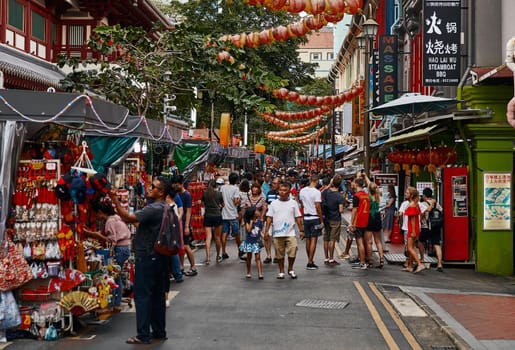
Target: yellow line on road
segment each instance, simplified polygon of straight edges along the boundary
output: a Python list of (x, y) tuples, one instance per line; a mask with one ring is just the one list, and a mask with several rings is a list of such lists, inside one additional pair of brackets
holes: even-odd
[(354, 285), (360, 294), (366, 305), (383, 338), (384, 338), (389, 349), (396, 350), (400, 349), (385, 325), (380, 316), (377, 310), (371, 301), (361, 285), (358, 281), (354, 281)]
[(381, 302), (394, 321), (401, 332), (413, 350), (421, 350), (423, 349), (414, 337), (402, 320), (397, 313), (383, 295), (379, 291), (375, 285), (371, 282), (368, 282), (369, 286), (376, 296)]

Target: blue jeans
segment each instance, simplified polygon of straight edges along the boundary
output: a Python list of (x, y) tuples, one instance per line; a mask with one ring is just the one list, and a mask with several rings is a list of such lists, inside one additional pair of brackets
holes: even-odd
[[(123, 269), (123, 265), (128, 259), (130, 255), (130, 246), (116, 246), (114, 249), (114, 258), (117, 264)], [(121, 271), (115, 281), (118, 286), (119, 287), (113, 291), (113, 306), (120, 306), (122, 297), (123, 288), (122, 284)]]
[(165, 263), (167, 262), (166, 257), (152, 254), (144, 257), (136, 257), (135, 262), (134, 299), (136, 311), (137, 337), (144, 342), (149, 342), (153, 338), (164, 338), (166, 335), (166, 317), (165, 294), (165, 278), (166, 268)]
[(237, 236), (240, 232), (240, 224), (238, 219), (233, 219), (229, 220), (223, 220), (222, 227), (222, 235), (230, 233), (233, 237)]
[(183, 277), (183, 274), (181, 268), (179, 254), (175, 254), (177, 255), (173, 255), (170, 257), (171, 263), (171, 272), (175, 280), (178, 282), (182, 281)]

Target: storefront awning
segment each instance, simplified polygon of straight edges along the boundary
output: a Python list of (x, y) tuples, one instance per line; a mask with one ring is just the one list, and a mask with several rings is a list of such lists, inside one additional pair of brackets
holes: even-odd
[(398, 135), (393, 136), (388, 139), (384, 142), (385, 146), (386, 144), (399, 143), (399, 142), (406, 143), (404, 142), (419, 140), (428, 137), (430, 134), (438, 125), (433, 125), (431, 126), (419, 129), (409, 132)]

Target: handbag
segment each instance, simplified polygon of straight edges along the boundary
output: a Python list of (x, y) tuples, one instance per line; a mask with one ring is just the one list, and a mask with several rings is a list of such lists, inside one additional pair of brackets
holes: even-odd
[(21, 317), (17, 303), (11, 291), (6, 292), (0, 292), (0, 329), (7, 329), (19, 326), (21, 323)]
[(29, 265), (23, 255), (17, 250), (15, 245), (6, 234), (0, 245), (0, 292), (9, 291), (17, 288), (29, 281), (33, 278), (32, 272)]

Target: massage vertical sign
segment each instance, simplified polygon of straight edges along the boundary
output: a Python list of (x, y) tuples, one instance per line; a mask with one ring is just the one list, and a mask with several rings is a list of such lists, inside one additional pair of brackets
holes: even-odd
[(424, 42), (423, 69), (423, 84), (426, 86), (458, 86), (460, 78), (460, 44), (461, 22), (461, 1), (433, 1), (425, 0), (424, 5), (423, 21), (424, 25), (423, 42)]
[(397, 63), (398, 61), (397, 36), (387, 35), (381, 35), (379, 41), (378, 83), (378, 90), (376, 100), (378, 106), (397, 98), (397, 77), (398, 67)]

